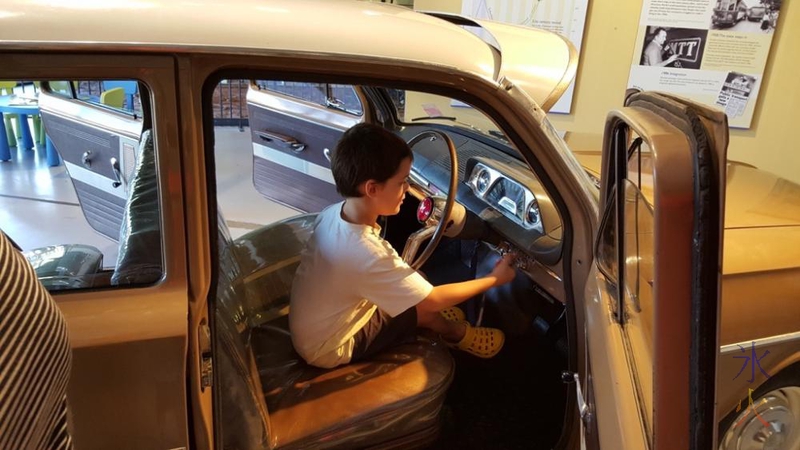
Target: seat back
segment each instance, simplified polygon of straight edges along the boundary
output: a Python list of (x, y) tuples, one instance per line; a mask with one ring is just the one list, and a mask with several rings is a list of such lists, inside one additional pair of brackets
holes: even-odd
[(221, 400), (223, 441), (225, 448), (247, 449), (252, 448), (269, 448), (274, 446), (274, 437), (271, 432), (267, 405), (264, 399), (260, 373), (265, 365), (280, 364), (283, 354), (295, 354), (289, 339), (275, 340), (270, 354), (277, 356), (266, 362), (260, 353), (257, 362), (252, 340), (253, 329), (264, 323), (284, 318), (288, 311), (288, 302), (292, 278), (299, 262), (299, 255), (313, 226), (314, 216), (301, 216), (258, 229), (234, 241), (230, 237), (225, 221), (220, 214), (218, 221), (219, 274), (216, 295), (216, 339), (219, 344), (216, 363), (224, 394)]
[(163, 274), (162, 261), (159, 202), (158, 197), (158, 184), (152, 130), (145, 130), (141, 136), (136, 163), (129, 185), (129, 191), (123, 216), (119, 239), (120, 246), (115, 270), (111, 279), (112, 284), (143, 284), (156, 282)]

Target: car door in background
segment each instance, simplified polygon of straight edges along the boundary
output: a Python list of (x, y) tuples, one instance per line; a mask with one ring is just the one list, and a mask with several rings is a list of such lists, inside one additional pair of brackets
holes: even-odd
[[(136, 162), (136, 152), (142, 132), (142, 115), (136, 112), (133, 106), (126, 103), (121, 87), (105, 90), (103, 81), (53, 81), (44, 84), (39, 103), (42, 117), (47, 133), (63, 160), (73, 184), (85, 218), (93, 229), (115, 241), (119, 238), (124, 209), (128, 196), (128, 183)], [(137, 81), (127, 81), (135, 85)]]
[(253, 148), (253, 183), (258, 192), (270, 199), (303, 212), (319, 212), (325, 207), (342, 199), (336, 191), (330, 168), (330, 156), (344, 131), (364, 120), (364, 104), (353, 86), (317, 83), (257, 80), (250, 83), (247, 95), (247, 103)]

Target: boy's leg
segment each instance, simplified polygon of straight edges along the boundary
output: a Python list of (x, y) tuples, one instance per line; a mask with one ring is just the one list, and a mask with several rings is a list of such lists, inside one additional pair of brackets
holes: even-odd
[(354, 335), (355, 342), (351, 362), (356, 362), (368, 358), (385, 349), (399, 344), (412, 342), (416, 339), (417, 329), (417, 313), (415, 308), (410, 308), (397, 316), (392, 317), (378, 308), (368, 323)]
[(465, 323), (449, 321), (438, 311), (432, 311), (418, 305), (416, 307), (417, 322), (417, 326), (429, 329), (440, 335), (447, 341), (453, 343), (461, 341), (464, 337), (466, 331), (466, 327)]

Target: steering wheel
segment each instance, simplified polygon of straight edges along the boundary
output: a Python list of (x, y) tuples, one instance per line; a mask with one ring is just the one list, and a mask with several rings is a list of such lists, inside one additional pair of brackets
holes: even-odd
[[(410, 191), (421, 200), (417, 212), (417, 219), (423, 224), (423, 228), (411, 234), (408, 238), (402, 253), (402, 259), (414, 269), (419, 269), (428, 259), (436, 248), (449, 225), (457, 190), (458, 174), (457, 156), (455, 146), (451, 138), (443, 132), (434, 130), (427, 130), (418, 134), (408, 141), (408, 145), (413, 151), (413, 147), (424, 139), (428, 139), (432, 142), (441, 139), (447, 146), (450, 157), (450, 179), (446, 198), (434, 196), (429, 187), (422, 184), (425, 180), (419, 180), (412, 176), (410, 180)], [(430, 239), (421, 254), (417, 255), (419, 248), (426, 239)]]

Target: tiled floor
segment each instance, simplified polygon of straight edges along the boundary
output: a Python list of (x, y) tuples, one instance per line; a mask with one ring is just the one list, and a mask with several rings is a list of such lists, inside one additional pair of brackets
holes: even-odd
[[(74, 188), (63, 164), (56, 167), (47, 167), (44, 146), (31, 151), (12, 149), (12, 161), (0, 162), (0, 228), (25, 250), (56, 244), (77, 243), (95, 246), (104, 253), (105, 266), (113, 266), (119, 248), (117, 243), (93, 230), (86, 221), (81, 210)], [(216, 131), (217, 187), (219, 204), (234, 238), (260, 226), (295, 215), (296, 211), (274, 203), (261, 196), (252, 186), (252, 149), (249, 130), (242, 132), (236, 127), (218, 127)]]

